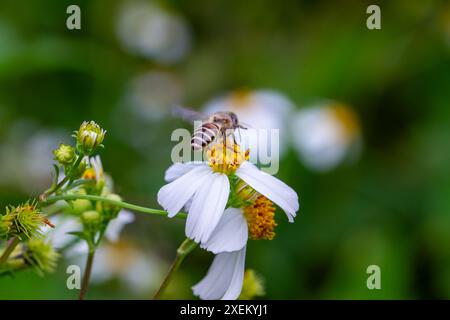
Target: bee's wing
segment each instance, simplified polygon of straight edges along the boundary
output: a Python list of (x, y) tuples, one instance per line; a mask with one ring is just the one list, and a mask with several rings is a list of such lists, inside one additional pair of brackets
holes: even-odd
[(202, 121), (208, 118), (207, 117), (207, 116), (199, 112), (177, 105), (176, 105), (172, 107), (173, 114), (180, 117), (185, 120), (190, 122), (195, 121)]

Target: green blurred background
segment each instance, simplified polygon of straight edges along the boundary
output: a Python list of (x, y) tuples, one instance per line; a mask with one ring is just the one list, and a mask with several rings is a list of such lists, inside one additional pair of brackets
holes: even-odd
[[(62, 142), (70, 142), (70, 134), (84, 120), (95, 120), (108, 130), (102, 157), (105, 170), (113, 176), (117, 191), (129, 202), (157, 208), (156, 193), (163, 184), (164, 171), (170, 164), (170, 133), (177, 127), (189, 125), (169, 116), (167, 106), (174, 102), (200, 107), (212, 98), (232, 90), (270, 88), (283, 93), (300, 109), (316, 98), (331, 99), (349, 104), (360, 117), (363, 149), (358, 160), (326, 172), (315, 172), (304, 166), (291, 146), (282, 160), (278, 177), (296, 189), (302, 205), (295, 223), (290, 225), (282, 212), (277, 215), (277, 236), (274, 241), (252, 241), (247, 252), (247, 266), (257, 271), (265, 279), (267, 299), (369, 299), (450, 298), (450, 6), (447, 1), (376, 1), (382, 12), (382, 30), (366, 29), (366, 7), (373, 2), (355, 1), (139, 1), (173, 18), (173, 29), (153, 31), (153, 38), (165, 34), (162, 47), (142, 53), (133, 41), (136, 34), (123, 13), (137, 1), (2, 0), (0, 5), (0, 207), (25, 200), (40, 193), (50, 182), (52, 149)], [(123, 235), (153, 261), (154, 280), (148, 288), (137, 292), (114, 278), (90, 288), (88, 299), (150, 299), (184, 235), (183, 221), (136, 214), (138, 219), (124, 230)], [(78, 292), (66, 289), (66, 262), (61, 260), (57, 272), (43, 278), (26, 271), (0, 280), (0, 299), (75, 299)], [(170, 287), (166, 298), (192, 298), (190, 287), (204, 275), (212, 258), (211, 254), (198, 250), (188, 257)], [(368, 290), (366, 268), (373, 263), (381, 267), (382, 290)], [(81, 7), (82, 30), (68, 30), (66, 9), (72, 3)]]

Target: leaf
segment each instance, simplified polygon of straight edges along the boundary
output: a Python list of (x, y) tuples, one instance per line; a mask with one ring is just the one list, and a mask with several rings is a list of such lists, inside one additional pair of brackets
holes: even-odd
[(89, 236), (85, 233), (81, 231), (74, 231), (72, 232), (68, 232), (67, 234), (73, 235), (81, 239), (83, 239), (89, 242), (90, 240)]

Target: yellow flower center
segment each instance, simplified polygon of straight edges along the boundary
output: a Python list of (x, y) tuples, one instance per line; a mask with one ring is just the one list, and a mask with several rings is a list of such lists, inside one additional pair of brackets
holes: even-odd
[(87, 169), (85, 172), (84, 172), (82, 177), (84, 178), (82, 179), (91, 180), (96, 180), (96, 173), (94, 169), (92, 168)]
[(275, 208), (272, 202), (265, 197), (261, 195), (250, 205), (244, 208), (244, 214), (247, 220), (249, 232), (249, 237), (254, 240), (258, 240), (262, 239), (271, 240), (274, 238), (275, 234), (274, 229), (277, 225), (274, 220), (275, 212)]
[(337, 104), (332, 107), (331, 111), (333, 114), (339, 121), (342, 125), (344, 129), (345, 138), (350, 139), (355, 137), (359, 135), (360, 128), (359, 125), (359, 121), (357, 115), (349, 108), (341, 104)]
[(230, 102), (231, 106), (237, 109), (239, 108), (243, 108), (247, 107), (251, 105), (251, 101), (253, 97), (252, 92), (249, 90), (243, 89), (235, 91), (231, 94), (230, 98)]
[(238, 145), (234, 143), (230, 145), (229, 144), (217, 143), (208, 148), (207, 153), (208, 162), (210, 167), (216, 172), (223, 173), (229, 175), (234, 173), (239, 167), (243, 162), (249, 159), (249, 150), (242, 151)]

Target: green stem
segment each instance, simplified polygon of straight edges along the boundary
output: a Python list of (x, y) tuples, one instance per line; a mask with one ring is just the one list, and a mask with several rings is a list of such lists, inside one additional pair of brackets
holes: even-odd
[(0, 258), (0, 265), (4, 264), (7, 260), (8, 258), (14, 250), (17, 245), (19, 244), (20, 240), (18, 237), (15, 237), (11, 239), (5, 250)]
[(67, 175), (58, 183), (54, 185), (49, 189), (42, 194), (41, 194), (39, 198), (41, 202), (45, 202), (46, 198), (60, 189), (70, 180), (70, 177), (73, 171), (74, 170), (78, 167), (84, 157), (83, 153), (82, 155), (79, 155), (75, 162), (72, 166)]
[(187, 237), (177, 250), (177, 254), (175, 259), (170, 268), (163, 282), (158, 290), (154, 296), (154, 300), (160, 299), (161, 295), (162, 295), (169, 284), (172, 278), (176, 272), (187, 255), (193, 251), (197, 247), (197, 243)]
[(91, 272), (94, 258), (95, 250), (90, 250), (88, 256), (86, 264), (85, 270), (79, 295), (79, 300), (83, 300), (84, 299), (88, 289)]
[[(163, 210), (148, 208), (132, 204), (117, 200), (110, 199), (105, 197), (92, 195), (85, 195), (71, 194), (69, 195), (60, 195), (48, 197), (45, 202), (47, 204), (55, 202), (61, 200), (71, 200), (84, 199), (94, 201), (99, 201), (110, 204), (115, 205), (119, 207), (139, 212), (157, 215), (161, 215), (166, 216), (167, 212)], [(185, 218), (188, 216), (184, 213), (178, 213), (176, 217)]]

